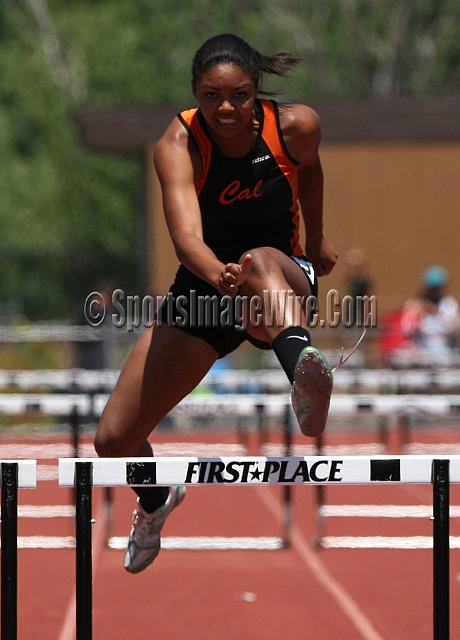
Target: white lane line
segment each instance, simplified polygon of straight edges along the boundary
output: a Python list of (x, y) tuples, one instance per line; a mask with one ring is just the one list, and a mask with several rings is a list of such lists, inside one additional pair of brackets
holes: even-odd
[[(196, 537), (179, 537), (162, 537), (162, 549), (167, 550), (274, 550), (283, 548), (283, 542), (281, 538), (273, 537), (211, 537), (202, 536)], [(404, 537), (392, 536), (326, 536), (321, 539), (321, 547), (329, 549), (403, 549), (407, 550), (424, 549), (433, 549), (433, 538), (429, 536), (408, 536)], [(62, 549), (75, 548), (75, 538), (71, 536), (18, 536), (18, 549)], [(108, 546), (113, 549), (120, 550), (126, 548), (128, 537), (110, 537)], [(460, 549), (460, 537), (450, 536), (450, 549)]]
[[(364, 640), (384, 640), (382, 636), (378, 633), (367, 616), (361, 609), (345, 588), (335, 579), (318, 557), (311, 549), (298, 527), (294, 524), (291, 529), (291, 541), (293, 547), (316, 579), (331, 596), (361, 635)], [(281, 526), (283, 522), (283, 513), (282, 506), (270, 492), (260, 486), (255, 489), (263, 502), (275, 517)]]
[[(370, 518), (374, 517), (381, 518), (429, 518), (433, 516), (433, 505), (347, 505), (323, 505), (319, 510), (320, 515), (326, 517), (361, 517)], [(456, 518), (460, 517), (460, 506), (450, 506), (450, 517)]]
[(35, 459), (52, 459), (62, 457), (69, 457), (73, 455), (73, 449), (71, 445), (67, 443), (22, 443), (18, 442), (16, 443), (8, 443), (0, 445), (0, 458)]
[[(402, 537), (380, 536), (360, 536), (356, 537), (348, 536), (327, 536), (321, 539), (321, 547), (326, 548), (373, 549), (433, 549), (433, 538), (430, 536), (412, 536)], [(460, 548), (460, 537), (455, 537), (451, 536), (449, 539), (451, 549), (456, 549)]]
[(37, 474), (37, 481), (51, 481), (58, 480), (59, 475), (58, 468), (58, 464), (51, 465), (47, 465), (38, 463), (36, 468)]
[(75, 537), (41, 536), (18, 536), (17, 541), (17, 545), (18, 549), (54, 549), (75, 548)]
[[(188, 443), (181, 442), (163, 443), (152, 442), (156, 456), (180, 456), (195, 455), (202, 456), (243, 455), (247, 452), (245, 446), (235, 443), (204, 443), (200, 442)], [(70, 443), (19, 443), (0, 443), (0, 459), (25, 459), (50, 460), (65, 457), (71, 457), (75, 454)], [(325, 445), (322, 451), (322, 455), (375, 455), (387, 453), (385, 447), (378, 443), (353, 444)], [(460, 451), (460, 444), (445, 443), (431, 444), (414, 443), (406, 446), (404, 450), (404, 454), (453, 454)], [(291, 455), (317, 455), (317, 449), (315, 445), (305, 444), (294, 444), (291, 448)], [(261, 455), (284, 455), (285, 445), (278, 443), (266, 443), (262, 448)], [(92, 442), (81, 442), (79, 449), (80, 457), (88, 458), (97, 456)]]
[(460, 453), (460, 448), (458, 443), (438, 443), (440, 444), (432, 443), (433, 444), (425, 443), (413, 443), (404, 446), (403, 451), (404, 455), (427, 455), (431, 454), (440, 455), (452, 455)]
[[(75, 514), (75, 508), (71, 505), (18, 505), (18, 517), (23, 518), (48, 518), (69, 517), (73, 517)], [(1, 508), (0, 513), (1, 515)]]
[[(199, 442), (185, 443), (181, 442), (171, 443), (158, 443), (152, 442), (156, 456), (182, 456), (193, 455), (206, 457), (211, 456), (221, 456), (242, 455), (246, 454), (246, 447), (236, 443), (205, 443)], [(72, 457), (74, 453), (72, 446), (67, 443), (39, 444), (20, 443), (11, 443), (7, 444), (0, 444), (0, 459), (26, 459), (49, 460), (66, 457)], [(89, 458), (97, 456), (92, 442), (80, 443), (79, 450), (80, 457)]]
[[(279, 549), (283, 547), (283, 542), (281, 538), (273, 537), (246, 537), (194, 536), (171, 536), (161, 538), (161, 547), (165, 550), (273, 550)], [(113, 549), (125, 549), (127, 545), (128, 537), (119, 536), (109, 538), (108, 546)]]
[(18, 508), (18, 513), (20, 517), (37, 518), (73, 517), (75, 516), (75, 507), (72, 505), (20, 505)]

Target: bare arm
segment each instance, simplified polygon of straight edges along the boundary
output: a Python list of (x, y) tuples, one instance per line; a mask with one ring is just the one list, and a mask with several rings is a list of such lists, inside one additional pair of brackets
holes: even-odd
[(327, 275), (335, 265), (338, 255), (334, 248), (323, 235), (323, 173), (318, 150), (321, 138), (321, 125), (318, 115), (311, 109), (303, 105), (289, 105), (282, 112), (284, 116), (283, 132), (287, 146), (293, 157), (299, 159), (301, 164), (298, 171), (299, 194), (299, 201), (306, 231), (306, 242), (305, 251), (306, 255), (313, 265), (318, 276)]
[(154, 154), (155, 167), (161, 184), (165, 217), (171, 238), (179, 261), (192, 272), (216, 288), (221, 294), (233, 296), (237, 294), (238, 286), (246, 278), (240, 265), (225, 266), (204, 242), (200, 209), (194, 185), (194, 168), (187, 133), (179, 121), (174, 119), (164, 135), (157, 143)]

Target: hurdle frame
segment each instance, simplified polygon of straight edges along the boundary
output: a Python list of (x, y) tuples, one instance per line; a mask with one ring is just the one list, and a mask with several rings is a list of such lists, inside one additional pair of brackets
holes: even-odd
[(449, 514), (450, 460), (433, 459), (433, 476), (432, 480), (433, 488), (433, 626), (434, 640), (450, 640), (450, 586), (449, 581), (450, 575)]
[[(432, 483), (433, 490), (433, 640), (450, 640), (450, 622), (449, 581), (450, 577), (449, 510), (449, 491), (452, 463), (455, 471), (454, 481), (460, 484), (460, 456), (439, 457), (429, 456), (348, 456), (341, 458), (334, 456), (302, 456), (278, 458), (273, 457), (255, 456), (251, 457), (219, 458), (148, 458), (104, 459), (59, 459), (59, 486), (70, 486), (75, 482), (78, 499), (76, 513), (76, 533), (81, 539), (76, 543), (77, 599), (77, 640), (87, 640), (92, 637), (92, 597), (91, 498), (93, 486), (164, 486), (169, 483), (193, 486), (215, 486), (222, 483), (250, 486), (263, 486), (284, 485), (288, 486), (323, 485), (338, 481), (339, 461), (345, 461), (349, 475), (342, 484), (421, 483)], [(301, 461), (315, 471), (315, 478), (301, 481), (286, 479), (288, 465)], [(228, 464), (243, 466), (243, 480), (222, 479), (223, 469), (229, 469)], [(264, 480), (250, 481), (246, 469), (258, 463), (265, 463)], [(330, 462), (331, 471), (326, 479), (316, 477), (318, 466)], [(282, 480), (270, 479), (271, 469), (284, 469)], [(363, 480), (365, 461), (369, 462), (369, 472), (367, 481)], [(410, 459), (416, 462), (413, 474), (405, 463)], [(116, 472), (116, 479), (109, 480), (110, 465)], [(212, 471), (213, 475), (210, 482), (204, 482), (205, 475)], [(426, 477), (426, 466), (430, 463), (430, 477)], [(201, 471), (208, 464), (217, 466)], [(353, 472), (353, 462), (358, 466), (357, 470)], [(95, 483), (95, 464), (98, 470)], [(200, 482), (193, 477), (198, 473)], [(184, 477), (184, 468), (188, 471)]]
[(17, 590), (18, 584), (17, 565), (18, 497), (18, 488), (36, 488), (36, 460), (18, 461), (6, 461), (0, 460), (1, 472), (1, 640), (17, 640)]
[(11, 463), (1, 463), (2, 484), (1, 499), (1, 553), (1, 639), (13, 639), (17, 638), (17, 527), (18, 487), (18, 465)]

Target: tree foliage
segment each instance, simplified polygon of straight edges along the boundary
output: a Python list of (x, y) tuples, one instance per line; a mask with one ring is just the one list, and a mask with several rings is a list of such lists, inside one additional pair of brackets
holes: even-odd
[(140, 292), (139, 248), (142, 243), (143, 161), (140, 157), (92, 153), (82, 148), (70, 114), (77, 106), (131, 106), (193, 103), (190, 91), (190, 65), (194, 51), (208, 36), (228, 30), (239, 34), (261, 51), (289, 50), (305, 59), (286, 82), (267, 80), (270, 89), (282, 88), (290, 99), (306, 101), (323, 98), (409, 95), (435, 95), (458, 92), (460, 85), (460, 5), (457, 0), (169, 0), (4, 0), (0, 7), (0, 269), (0, 298), (3, 303), (17, 303), (29, 319), (68, 317), (102, 277), (112, 276), (125, 289)]

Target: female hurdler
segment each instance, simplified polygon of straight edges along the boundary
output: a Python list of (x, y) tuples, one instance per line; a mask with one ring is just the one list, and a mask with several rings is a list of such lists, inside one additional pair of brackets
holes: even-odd
[[(311, 108), (298, 104), (282, 104), (258, 98), (263, 72), (282, 76), (300, 60), (287, 53), (262, 55), (236, 35), (224, 34), (208, 39), (195, 54), (192, 69), (192, 89), (199, 108), (184, 111), (175, 118), (155, 147), (155, 167), (161, 183), (165, 216), (180, 266), (168, 298), (158, 312), (156, 325), (144, 332), (127, 360), (101, 418), (94, 443), (98, 454), (105, 457), (153, 456), (147, 437), (164, 416), (198, 385), (216, 360), (237, 348), (246, 339), (257, 346), (274, 350), (292, 386), (292, 403), (302, 432), (307, 436), (318, 436), (325, 428), (332, 386), (332, 372), (324, 356), (310, 344), (305, 300), (317, 294), (317, 276), (327, 275), (336, 263), (337, 253), (323, 235), (323, 177), (318, 151), (321, 135), (319, 118)], [(135, 487), (139, 498), (123, 566), (132, 573), (140, 572), (154, 560), (160, 549), (160, 531), (167, 516), (185, 497), (185, 487)], [(240, 297), (247, 302), (256, 296), (257, 315), (211, 326), (201, 326), (190, 305), (188, 317), (183, 311), (192, 296)], [(299, 206), (306, 226), (306, 247), (301, 249), (298, 236)], [(180, 295), (180, 308), (173, 306)]]

